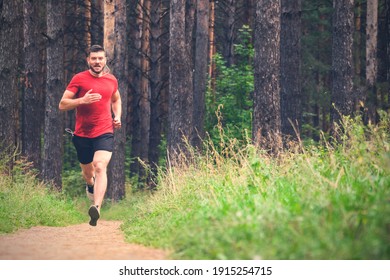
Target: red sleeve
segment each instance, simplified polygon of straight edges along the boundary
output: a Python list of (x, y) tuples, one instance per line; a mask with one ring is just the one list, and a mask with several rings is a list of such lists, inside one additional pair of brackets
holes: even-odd
[(77, 77), (80, 75), (75, 75), (70, 82), (67, 87), (66, 90), (68, 90), (76, 94), (78, 93), (80, 84), (79, 82), (79, 78)]

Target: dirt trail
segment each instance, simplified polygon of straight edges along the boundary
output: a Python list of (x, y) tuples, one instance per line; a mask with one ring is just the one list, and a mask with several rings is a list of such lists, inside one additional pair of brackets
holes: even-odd
[(148, 248), (138, 245), (125, 243), (123, 234), (119, 228), (121, 222), (99, 220), (97, 227), (91, 227), (88, 223), (63, 227), (53, 227), (41, 226), (20, 230), (12, 234), (0, 235), (0, 259), (5, 260), (120, 260), (162, 260), (168, 258), (168, 253), (162, 250)]

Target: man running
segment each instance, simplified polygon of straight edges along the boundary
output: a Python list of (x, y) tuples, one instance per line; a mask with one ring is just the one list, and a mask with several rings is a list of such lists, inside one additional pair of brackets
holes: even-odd
[(89, 69), (79, 73), (74, 76), (67, 87), (59, 104), (59, 110), (65, 111), (76, 109), (76, 120), (75, 129), (72, 140), (77, 152), (77, 156), (82, 170), (82, 174), (86, 184), (86, 191), (93, 204), (90, 207), (88, 213), (90, 217), (90, 226), (97, 226), (97, 221), (100, 217), (100, 210), (107, 187), (107, 167), (112, 156), (113, 144), (113, 137), (114, 129), (121, 128), (121, 115), (122, 111), (121, 98), (118, 89), (118, 81), (107, 69), (106, 62), (107, 60), (105, 51), (103, 47), (98, 45), (93, 45), (90, 48), (87, 58)]

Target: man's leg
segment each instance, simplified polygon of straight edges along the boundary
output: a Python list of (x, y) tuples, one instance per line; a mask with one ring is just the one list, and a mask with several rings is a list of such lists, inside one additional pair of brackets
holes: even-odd
[(88, 164), (80, 164), (82, 171), (82, 175), (85, 181), (88, 185), (94, 185), (95, 169), (93, 164), (92, 162)]
[(82, 175), (84, 179), (85, 182), (89, 185), (93, 185), (94, 181), (93, 177), (95, 176), (95, 172), (93, 164), (92, 164), (94, 153), (93, 147), (92, 147), (90, 139), (85, 138), (74, 135), (72, 139), (72, 141), (76, 149), (77, 153), (77, 157), (80, 163), (80, 166), (82, 170)]
[(102, 204), (107, 187), (107, 167), (111, 158), (112, 154), (112, 152), (101, 150), (99, 150), (95, 152), (92, 164), (94, 169), (95, 180), (94, 189), (94, 205), (96, 205), (100, 208)]

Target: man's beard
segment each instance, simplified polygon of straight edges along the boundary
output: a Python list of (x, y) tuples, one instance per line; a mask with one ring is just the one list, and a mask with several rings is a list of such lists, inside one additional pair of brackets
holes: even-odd
[[(93, 67), (90, 65), (89, 64), (89, 69), (94, 73), (98, 75), (103, 72), (104, 68), (104, 66), (102, 66), (100, 71), (95, 71)], [(100, 66), (99, 64), (98, 68)]]

